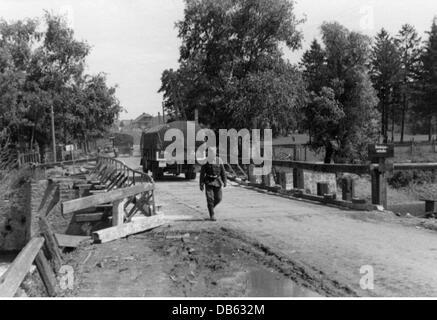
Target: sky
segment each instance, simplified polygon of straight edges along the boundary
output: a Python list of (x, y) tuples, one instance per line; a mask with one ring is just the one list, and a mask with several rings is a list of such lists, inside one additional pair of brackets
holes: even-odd
[[(79, 40), (86, 40), (92, 47), (92, 51), (87, 60), (87, 72), (92, 73), (106, 72), (109, 85), (118, 85), (117, 96), (126, 111), (120, 115), (120, 119), (133, 119), (145, 112), (155, 115), (162, 110), (162, 96), (159, 92), (161, 74), (166, 69), (178, 67), (179, 48), (180, 44), (175, 27), (175, 22), (183, 18), (184, 0), (0, 0), (0, 17), (8, 21), (12, 21), (29, 17), (42, 17), (44, 10), (65, 15)], [(284, 56), (293, 63), (298, 62), (303, 52), (309, 45), (313, 39), (319, 37), (319, 27), (325, 21), (337, 21), (350, 29), (373, 36), (383, 27), (392, 34), (396, 34), (403, 23), (413, 24), (422, 37), (426, 38), (425, 31), (430, 29), (433, 17), (437, 15), (437, 0), (296, 0), (295, 11), (297, 17), (307, 19), (300, 27), (304, 36), (303, 49), (293, 52), (284, 49)]]

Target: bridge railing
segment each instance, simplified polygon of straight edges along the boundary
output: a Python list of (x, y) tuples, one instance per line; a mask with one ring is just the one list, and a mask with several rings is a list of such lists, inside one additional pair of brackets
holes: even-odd
[[(371, 205), (381, 205), (387, 209), (387, 178), (388, 174), (394, 171), (409, 170), (429, 170), (435, 172), (437, 177), (437, 163), (398, 163), (392, 164), (388, 163), (380, 164), (331, 164), (274, 160), (272, 163), (272, 173), (264, 176), (255, 176), (248, 167), (249, 184), (252, 184), (273, 189), (279, 185), (285, 190), (302, 192), (304, 197), (309, 197), (309, 195), (316, 195), (325, 202), (332, 202), (339, 203), (336, 199), (336, 192), (332, 190), (337, 188), (337, 174), (344, 173), (359, 175), (370, 175), (370, 183)], [(354, 181), (349, 177), (345, 177), (341, 179), (342, 201), (351, 202), (364, 206), (364, 199), (354, 198)], [(315, 177), (305, 174), (306, 171), (315, 174)], [(322, 176), (317, 174), (335, 174), (335, 176), (323, 175)], [(310, 184), (311, 193), (306, 192)], [(308, 182), (306, 179), (312, 179)]]
[(107, 164), (115, 168), (119, 172), (123, 172), (127, 177), (128, 175), (130, 182), (131, 180), (134, 186), (137, 182), (144, 182), (153, 183), (153, 179), (147, 174), (141, 171), (136, 170), (131, 168), (127, 166), (124, 162), (117, 159), (105, 156), (98, 156), (97, 159), (97, 164), (101, 164), (102, 163)]

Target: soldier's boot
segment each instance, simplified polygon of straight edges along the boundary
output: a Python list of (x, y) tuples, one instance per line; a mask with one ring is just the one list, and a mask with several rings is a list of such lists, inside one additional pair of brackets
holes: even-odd
[(214, 214), (214, 206), (208, 206), (208, 209), (211, 222), (212, 221), (216, 221), (215, 217), (214, 216), (215, 212)]

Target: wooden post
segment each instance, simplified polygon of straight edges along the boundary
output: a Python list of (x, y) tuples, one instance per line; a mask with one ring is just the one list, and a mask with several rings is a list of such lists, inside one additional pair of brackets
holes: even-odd
[(56, 270), (58, 270), (62, 264), (62, 262), (61, 253), (59, 249), (59, 245), (57, 241), (53, 231), (47, 221), (44, 217), (40, 217), (40, 222), (39, 220), (40, 228), (41, 232), (45, 240), (45, 246), (49, 254), (49, 258), (53, 261)]
[(49, 263), (41, 250), (40, 250), (36, 257), (35, 262), (36, 265), (41, 278), (46, 289), (48, 294), (48, 296), (53, 297), (57, 295), (56, 284), (56, 278), (54, 273)]
[(29, 270), (35, 258), (40, 251), (44, 243), (44, 238), (38, 237), (30, 240), (26, 246), (25, 246), (14, 260), (7, 270), (0, 278), (0, 297), (13, 297)]
[(372, 193), (372, 204), (378, 205), (382, 205), (386, 210), (387, 206), (387, 195), (385, 167), (385, 158), (379, 158), (379, 166), (371, 171)]
[(126, 202), (126, 199), (122, 200), (115, 201), (113, 202), (112, 215), (112, 224), (113, 226), (117, 226), (123, 224), (124, 222), (125, 214), (124, 210), (124, 206)]

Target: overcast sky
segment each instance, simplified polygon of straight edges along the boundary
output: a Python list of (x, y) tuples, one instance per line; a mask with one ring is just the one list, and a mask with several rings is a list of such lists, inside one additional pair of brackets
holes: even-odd
[[(160, 77), (163, 70), (169, 68), (177, 68), (179, 42), (174, 25), (176, 21), (182, 19), (184, 5), (183, 0), (0, 0), (0, 16), (8, 21), (29, 17), (41, 17), (44, 9), (67, 15), (78, 39), (85, 40), (92, 45), (92, 52), (88, 58), (88, 72), (95, 73), (103, 71), (108, 74), (109, 83), (119, 85), (117, 95), (127, 112), (121, 114), (121, 119), (132, 119), (145, 112), (155, 115), (161, 110), (162, 95), (157, 93), (160, 86)], [(306, 16), (306, 22), (301, 26), (304, 36), (303, 46), (305, 50), (313, 38), (319, 36), (319, 27), (323, 21), (338, 21), (350, 29), (359, 31), (373, 36), (382, 26), (395, 35), (403, 23), (409, 23), (415, 26), (419, 33), (424, 36), (424, 32), (430, 29), (433, 17), (437, 14), (437, 0), (298, 0), (296, 6), (296, 14), (300, 17)], [(284, 52), (293, 63), (298, 61), (302, 52)]]

